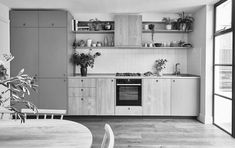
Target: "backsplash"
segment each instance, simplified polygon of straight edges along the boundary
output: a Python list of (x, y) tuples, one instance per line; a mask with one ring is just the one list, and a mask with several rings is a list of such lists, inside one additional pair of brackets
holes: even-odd
[[(93, 69), (92, 68), (88, 68), (88, 74), (95, 73), (106, 73), (127, 72), (139, 72), (143, 73), (148, 71), (152, 71), (153, 69), (154, 62), (155, 60), (164, 58), (168, 60), (166, 67), (163, 72), (164, 73), (173, 73), (175, 64), (180, 62), (180, 67), (181, 73), (187, 73), (187, 49), (94, 49), (93, 52), (99, 51), (102, 55), (99, 57), (95, 58), (95, 63)], [(78, 52), (84, 52), (88, 51), (87, 49), (83, 51), (83, 50), (79, 49)], [(77, 73), (81, 73), (78, 67), (77, 69)]]

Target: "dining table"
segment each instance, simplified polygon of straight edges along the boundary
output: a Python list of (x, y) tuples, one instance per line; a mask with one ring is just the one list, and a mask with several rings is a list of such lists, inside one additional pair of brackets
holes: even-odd
[(19, 120), (0, 120), (0, 148), (90, 148), (92, 144), (92, 135), (90, 130), (85, 126), (79, 123), (67, 120), (51, 119), (28, 119), (24, 124)]

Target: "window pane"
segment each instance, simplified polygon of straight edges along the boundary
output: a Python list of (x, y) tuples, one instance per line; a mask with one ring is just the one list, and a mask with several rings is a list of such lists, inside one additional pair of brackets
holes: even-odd
[(233, 42), (232, 37), (232, 33), (230, 33), (232, 32), (221, 35), (215, 37), (215, 64), (232, 64), (232, 44)]
[(215, 123), (230, 133), (231, 133), (232, 123), (231, 125), (232, 117), (232, 101), (215, 95), (214, 98), (214, 123)]
[(216, 94), (222, 95), (227, 97), (232, 98), (232, 66), (217, 66), (215, 67), (214, 84), (215, 89), (214, 87), (214, 89)]
[(222, 30), (225, 29), (231, 28), (231, 16), (232, 12), (231, 5), (231, 0), (227, 0), (227, 1), (217, 7), (216, 8), (216, 31)]

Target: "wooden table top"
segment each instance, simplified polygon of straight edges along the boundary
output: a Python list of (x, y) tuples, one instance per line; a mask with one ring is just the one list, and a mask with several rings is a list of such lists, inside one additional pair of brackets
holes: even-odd
[(85, 148), (90, 148), (92, 144), (92, 135), (89, 129), (83, 125), (78, 123), (66, 120), (38, 119), (40, 120), (32, 119), (30, 120), (26, 120), (27, 123), (21, 124), (19, 120), (15, 121), (16, 120), (0, 120), (0, 147), (7, 148), (17, 148), (21, 147), (28, 148)]

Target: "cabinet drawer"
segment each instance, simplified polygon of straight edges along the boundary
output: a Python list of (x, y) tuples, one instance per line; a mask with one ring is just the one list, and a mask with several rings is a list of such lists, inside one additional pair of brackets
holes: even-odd
[(69, 87), (96, 87), (96, 79), (69, 79)]
[(94, 88), (76, 88), (73, 87), (69, 88), (69, 96), (73, 96), (86, 97), (95, 97), (96, 95), (96, 89)]
[(140, 106), (116, 106), (115, 113), (117, 115), (133, 115), (142, 116), (142, 107)]
[(64, 11), (39, 11), (39, 27), (66, 27), (67, 21), (67, 16), (66, 18), (67, 13)]
[(34, 28), (38, 27), (38, 11), (11, 11), (10, 14), (10, 26), (13, 27), (36, 27)]

